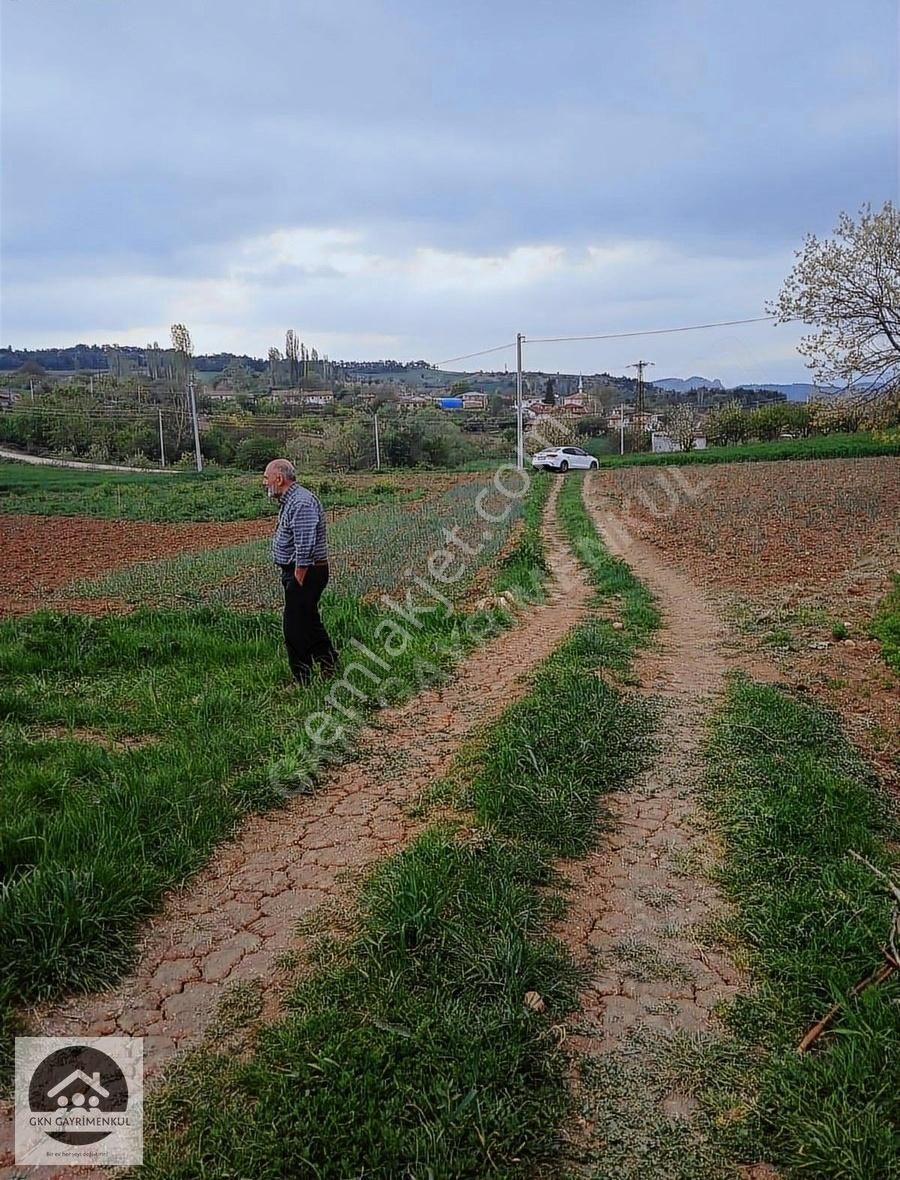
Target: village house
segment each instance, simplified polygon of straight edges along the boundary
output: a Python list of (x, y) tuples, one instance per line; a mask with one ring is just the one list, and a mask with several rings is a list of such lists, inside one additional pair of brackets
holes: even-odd
[(487, 404), (487, 400), (485, 394), (478, 392), (467, 392), (462, 394), (463, 408), (468, 409), (482, 410), (486, 408)]
[(313, 392), (308, 392), (295, 389), (276, 389), (271, 390), (269, 396), (283, 406), (314, 407), (321, 407), (332, 404), (334, 400), (333, 390), (321, 390)]

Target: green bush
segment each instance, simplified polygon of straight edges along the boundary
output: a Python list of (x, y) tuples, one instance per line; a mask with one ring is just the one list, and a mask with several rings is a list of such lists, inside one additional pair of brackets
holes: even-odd
[(594, 437), (602, 435), (606, 429), (606, 419), (601, 416), (589, 415), (578, 420), (575, 427), (575, 434), (579, 437)]
[(251, 436), (240, 441), (235, 449), (234, 460), (235, 465), (243, 470), (251, 471), (264, 469), (266, 465), (274, 459), (282, 456), (284, 452), (284, 445), (279, 440), (263, 436)]
[(476, 456), (476, 450), (463, 433), (458, 423), (441, 411), (424, 410), (419, 412), (398, 412), (387, 417), (382, 445), (382, 459), (392, 466), (403, 467), (417, 466), (454, 467)]
[(204, 457), (221, 465), (230, 465), (234, 461), (237, 448), (234, 441), (228, 433), (219, 427), (213, 427), (201, 436), (201, 452)]

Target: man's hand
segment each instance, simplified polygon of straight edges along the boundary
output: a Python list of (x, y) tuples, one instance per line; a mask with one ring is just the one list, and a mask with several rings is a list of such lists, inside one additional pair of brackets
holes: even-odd
[(295, 567), (294, 576), (299, 586), (303, 586), (307, 572), (308, 567), (302, 567), (298, 566)]

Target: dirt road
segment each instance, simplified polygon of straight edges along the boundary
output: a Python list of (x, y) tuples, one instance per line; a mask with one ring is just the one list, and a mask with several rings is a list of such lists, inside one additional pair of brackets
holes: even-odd
[(612, 814), (610, 832), (592, 856), (560, 867), (573, 885), (571, 910), (557, 932), (592, 975), (580, 1009), (567, 1023), (568, 1044), (586, 1056), (573, 1081), (582, 1107), (581, 1122), (571, 1130), (571, 1161), (581, 1176), (623, 1179), (690, 1175), (677, 1169), (673, 1156), (704, 1151), (696, 1101), (676, 1083), (666, 1064), (671, 1045), (678, 1036), (706, 1037), (717, 1032), (716, 1005), (734, 995), (743, 981), (723, 948), (713, 948), (697, 929), (721, 911), (721, 900), (703, 868), (716, 859), (715, 839), (705, 826), (698, 805), (704, 723), (723, 686), (728, 664), (723, 625), (697, 588), (683, 575), (660, 560), (656, 550), (632, 536), (602, 493), (602, 477), (588, 476), (585, 487), (586, 504), (608, 548), (627, 562), (655, 597), (662, 614), (658, 648), (642, 654), (635, 669), (643, 691), (662, 698), (662, 712), (653, 762), (631, 787), (604, 800)]

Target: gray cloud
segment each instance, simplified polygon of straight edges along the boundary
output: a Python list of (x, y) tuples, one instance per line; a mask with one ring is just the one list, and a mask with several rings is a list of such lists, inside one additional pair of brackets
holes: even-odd
[[(697, 0), (642, 0), (616, 13), (580, 0), (520, 5), (462, 0), (450, 7), (360, 0), (207, 4), (201, 0), (138, 5), (95, 0), (5, 0), (3, 15), (3, 343), (64, 343), (72, 332), (123, 339), (191, 315), (210, 332), (210, 347), (259, 348), (292, 321), (363, 356), (391, 341), (412, 354), (465, 350), (532, 324), (634, 326), (755, 313), (775, 292), (805, 231), (828, 232), (839, 210), (897, 194), (896, 17), (892, 0), (764, 2), (743, 9)], [(592, 248), (619, 244), (631, 262), (626, 274), (578, 264)], [(522, 262), (527, 250), (562, 250), (559, 266), (530, 268)], [(803, 366), (788, 350), (782, 363), (798, 378)], [(483, 279), (492, 267), (507, 277), (493, 287)], [(749, 363), (739, 340), (731, 346), (736, 363)]]

